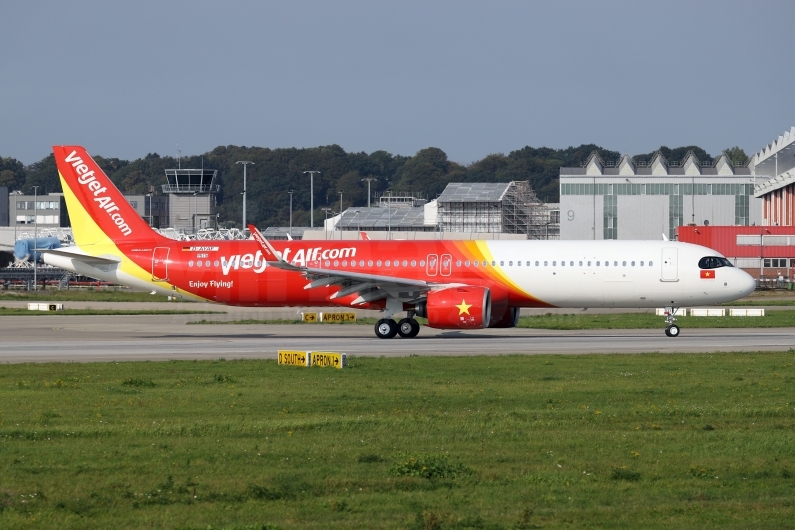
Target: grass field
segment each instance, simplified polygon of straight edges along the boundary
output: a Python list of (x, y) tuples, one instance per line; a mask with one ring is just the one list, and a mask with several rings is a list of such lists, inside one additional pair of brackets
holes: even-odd
[(197, 314), (223, 314), (223, 311), (189, 310), (173, 309), (175, 310), (163, 309), (142, 310), (124, 309), (67, 309), (60, 311), (33, 311), (26, 308), (9, 308), (0, 306), (0, 316), (41, 316), (46, 315), (53, 316), (64, 315), (62, 316), (75, 315), (154, 315)]
[(186, 529), (327, 528), (511, 529), (520, 528), (783, 528), (795, 521), (795, 387), (794, 350), (788, 353), (656, 355), (352, 358), (349, 370), (279, 367), (272, 361), (246, 361), (4, 365), (0, 375), (0, 524), (2, 528), (178, 528)]
[[(167, 296), (158, 294), (154, 295), (149, 293), (124, 290), (107, 289), (98, 291), (94, 289), (76, 289), (64, 290), (50, 289), (32, 292), (28, 291), (0, 291), (0, 301), (19, 301), (42, 302), (49, 301), (53, 302), (72, 301), (119, 302), (168, 302)], [(191, 300), (181, 300), (181, 302), (190, 302)]]
[[(550, 314), (521, 317), (518, 327), (524, 328), (565, 330), (586, 329), (664, 329), (665, 318), (648, 313), (584, 314)], [(748, 328), (791, 327), (795, 326), (795, 311), (789, 310), (766, 311), (765, 317), (677, 317), (677, 324), (684, 328)], [(188, 322), (193, 325), (236, 325), (299, 324), (304, 325), (351, 324), (374, 325), (378, 319), (372, 318), (361, 318), (354, 322), (326, 323), (308, 323), (298, 320), (258, 320), (252, 319), (225, 321), (206, 319)], [(427, 319), (418, 319), (423, 326), (427, 323)]]

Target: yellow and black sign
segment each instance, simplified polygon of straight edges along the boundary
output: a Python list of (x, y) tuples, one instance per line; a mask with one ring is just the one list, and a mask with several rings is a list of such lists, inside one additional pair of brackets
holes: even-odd
[(345, 312), (343, 313), (321, 313), (321, 322), (356, 322), (356, 312)]
[(278, 365), (309, 366), (307, 352), (302, 351), (282, 350), (278, 350)]
[(331, 367), (341, 369), (346, 366), (346, 353), (330, 352), (309, 352), (311, 366), (326, 367)]
[(301, 313), (302, 317), (302, 321), (305, 322), (317, 322), (318, 320), (318, 314), (314, 312), (303, 312)]

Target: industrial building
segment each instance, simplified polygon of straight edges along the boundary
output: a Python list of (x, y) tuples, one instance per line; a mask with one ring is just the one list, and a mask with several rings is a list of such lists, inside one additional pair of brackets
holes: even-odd
[(325, 227), (326, 232), (364, 231), (376, 233), (380, 232), (408, 234), (427, 233), (434, 233), (422, 238), (494, 238), (499, 234), (512, 234), (524, 239), (557, 239), (559, 232), (559, 212), (554, 206), (545, 204), (539, 200), (526, 181), (502, 183), (450, 183), (436, 200), (427, 202), (410, 193), (382, 195), (377, 206), (371, 208), (355, 207), (349, 208), (340, 215), (327, 219)]
[(24, 195), (19, 192), (13, 192), (8, 195), (7, 204), (9, 215), (9, 226), (23, 226), (28, 225), (32, 228), (36, 224), (41, 228), (69, 227), (69, 219), (64, 198), (62, 193), (51, 193), (44, 195)]
[(795, 126), (781, 135), (773, 142), (754, 155), (751, 161), (752, 168), (757, 184), (754, 196), (762, 200), (762, 224), (769, 226), (795, 226)]
[(733, 163), (723, 154), (713, 160), (698, 160), (692, 152), (688, 152), (683, 160), (669, 161), (659, 151), (648, 161), (636, 161), (627, 154), (616, 161), (606, 161), (594, 152), (581, 168), (560, 168), (560, 183), (561, 239), (660, 239), (663, 235), (673, 240), (677, 237), (676, 228), (682, 225), (725, 225), (746, 226), (756, 223), (761, 219), (762, 201), (754, 196), (754, 177), (750, 167)]

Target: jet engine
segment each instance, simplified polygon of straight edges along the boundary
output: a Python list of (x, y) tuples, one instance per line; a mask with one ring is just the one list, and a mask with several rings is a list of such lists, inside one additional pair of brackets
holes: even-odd
[(477, 329), (488, 327), (491, 317), (491, 297), (489, 288), (473, 286), (466, 286), (462, 287), (453, 287), (428, 293), (425, 301), (417, 305), (415, 311), (418, 316), (427, 318), (429, 327), (440, 329)]
[[(501, 317), (498, 315), (492, 314), (492, 318), (489, 327), (492, 328), (512, 328), (517, 326), (518, 324), (520, 313), (520, 308), (516, 307), (505, 307), (504, 311)], [(492, 311), (497, 310), (496, 306), (493, 306)]]

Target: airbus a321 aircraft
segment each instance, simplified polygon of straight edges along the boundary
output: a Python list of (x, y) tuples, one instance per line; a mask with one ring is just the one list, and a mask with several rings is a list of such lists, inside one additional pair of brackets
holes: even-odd
[[(376, 241), (268, 241), (250, 224), (253, 239), (226, 241), (174, 241), (158, 234), (141, 218), (83, 147), (53, 146), (76, 246), (43, 251), (44, 262), (80, 274), (119, 284), (202, 301), (241, 306), (328, 306), (382, 310), (385, 316), (374, 326), (377, 338), (415, 337), (421, 329), (415, 317), (426, 317), (430, 327), (444, 329), (508, 328), (517, 325), (520, 308), (589, 307), (645, 308), (666, 307), (666, 335), (676, 338), (680, 331), (674, 319), (679, 307), (732, 301), (750, 294), (756, 286), (752, 277), (709, 248), (670, 241)], [(391, 316), (406, 311), (407, 316), (396, 323)]]

